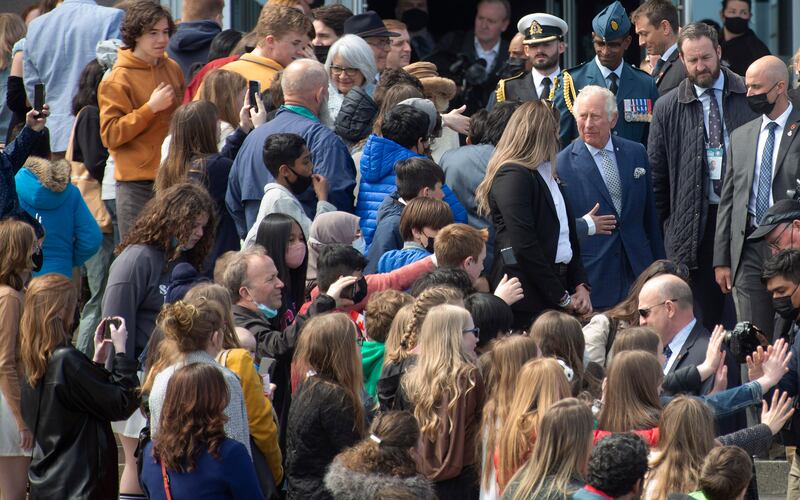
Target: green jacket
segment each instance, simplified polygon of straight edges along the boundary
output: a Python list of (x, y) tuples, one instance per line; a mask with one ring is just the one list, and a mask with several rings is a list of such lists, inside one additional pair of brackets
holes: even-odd
[(377, 394), (377, 383), (382, 371), (385, 347), (383, 343), (374, 341), (365, 341), (361, 347), (362, 363), (365, 389), (368, 394), (374, 398)]

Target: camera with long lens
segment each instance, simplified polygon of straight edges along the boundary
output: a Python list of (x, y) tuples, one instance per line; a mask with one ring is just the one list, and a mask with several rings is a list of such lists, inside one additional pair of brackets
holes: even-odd
[(750, 355), (760, 346), (765, 349), (769, 346), (769, 341), (767, 337), (761, 329), (749, 322), (738, 322), (733, 330), (726, 332), (723, 342), (738, 363), (742, 364), (746, 362), (746, 358)]

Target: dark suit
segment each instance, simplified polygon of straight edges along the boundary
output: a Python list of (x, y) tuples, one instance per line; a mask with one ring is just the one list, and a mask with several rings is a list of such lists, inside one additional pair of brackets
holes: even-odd
[(611, 196), (598, 167), (585, 143), (581, 139), (577, 139), (558, 154), (557, 165), (567, 203), (576, 214), (587, 214), (596, 203), (600, 203), (599, 214), (614, 214), (617, 219), (617, 229), (610, 235), (596, 235), (581, 241), (581, 255), (592, 289), (592, 304), (597, 309), (611, 308), (626, 297), (635, 278), (656, 259), (664, 258), (664, 248), (653, 198), (650, 169), (646, 151), (641, 144), (618, 137), (612, 138), (622, 191), (622, 214), (616, 212)]
[[(432, 62), (436, 65), (439, 73), (443, 77), (450, 78), (460, 84), (462, 75), (450, 73), (450, 68), (458, 59), (459, 54), (467, 57), (469, 61), (463, 69), (467, 67), (478, 58), (475, 48), (475, 35), (473, 31), (455, 32), (446, 34), (437, 45), (441, 48), (425, 60)], [(497, 72), (505, 63), (508, 58), (509, 42), (501, 37), (498, 52), (493, 63), (486, 71), (487, 77), (485, 82), (469, 89), (469, 95), (459, 94), (451, 104), (456, 107), (466, 103), (468, 115), (484, 107), (495, 88), (499, 80)]]
[[(752, 186), (756, 171), (761, 167), (756, 162), (756, 153), (762, 122), (762, 115), (731, 132), (731, 148), (727, 153), (727, 172), (724, 180), (718, 214), (714, 253), (714, 267), (727, 266), (731, 268), (734, 298), (738, 321), (750, 321), (770, 335), (773, 331), (774, 314), (772, 308), (771, 296), (760, 279), (761, 269), (764, 260), (770, 256), (765, 241), (751, 242), (746, 240), (754, 223), (748, 215), (748, 204), (751, 198)], [(800, 141), (795, 141), (800, 123), (800, 108), (793, 107), (783, 131), (779, 146), (777, 160), (773, 166), (772, 195), (774, 201), (788, 199), (787, 190), (796, 188), (796, 180), (800, 175)]]
[[(698, 366), (704, 362), (710, 337), (709, 331), (703, 327), (702, 322), (697, 321), (691, 331), (678, 353), (672, 353), (677, 357), (667, 373), (667, 375), (673, 374), (677, 370), (684, 367), (693, 366)], [(730, 354), (726, 353), (726, 357), (725, 362), (728, 367), (728, 389), (740, 385), (740, 375), (739, 366)], [(700, 393), (695, 395), (703, 395), (709, 393), (713, 386), (715, 377), (711, 376), (702, 384)], [(665, 391), (664, 395), (672, 395)]]
[(526, 102), (541, 99), (548, 99), (550, 96), (539, 96), (532, 76), (532, 71), (521, 73), (510, 78), (500, 80), (497, 85), (497, 89), (491, 94), (486, 109), (491, 111), (497, 102), (510, 101)]
[[(525, 295), (523, 299), (512, 306), (515, 317), (515, 328), (528, 328), (533, 318), (547, 309), (557, 309), (565, 291), (574, 292), (576, 286), (587, 281), (580, 255), (580, 250), (572, 214), (568, 203), (566, 206), (570, 240), (573, 256), (567, 267), (567, 273), (562, 278), (557, 272), (555, 263), (560, 227), (553, 198), (547, 184), (540, 174), (519, 164), (507, 163), (499, 169), (494, 179), (489, 195), (491, 218), (496, 232), (495, 243), (495, 259), (491, 277), (493, 286), (497, 285), (504, 273), (520, 279)], [(500, 251), (511, 246), (517, 264), (505, 264)]]
[(665, 62), (656, 76), (655, 74), (655, 82), (658, 89), (659, 96), (662, 96), (679, 85), (686, 77), (685, 67), (680, 59), (678, 50), (676, 49)]
[[(648, 99), (651, 112), (658, 97), (658, 91), (651, 75), (626, 63), (623, 63), (616, 96), (617, 100), (619, 117), (616, 125), (613, 130), (614, 135), (638, 142), (646, 146), (648, 136), (649, 124), (645, 117), (626, 116), (625, 101), (635, 99), (647, 106)], [(576, 94), (584, 87), (588, 85), (596, 85), (607, 88), (607, 83), (595, 58), (575, 68), (565, 71), (559, 76), (554, 93), (553, 103), (560, 113), (560, 136), (562, 149), (578, 136), (576, 123), (570, 107), (566, 104), (564, 82), (565, 74), (569, 74), (573, 82), (574, 90)], [(567, 97), (573, 102), (570, 91)]]

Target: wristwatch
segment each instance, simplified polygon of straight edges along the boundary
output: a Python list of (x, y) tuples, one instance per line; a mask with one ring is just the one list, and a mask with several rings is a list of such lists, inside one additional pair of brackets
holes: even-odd
[(572, 298), (568, 291), (565, 291), (564, 295), (558, 305), (563, 309), (565, 309), (569, 307), (572, 302)]

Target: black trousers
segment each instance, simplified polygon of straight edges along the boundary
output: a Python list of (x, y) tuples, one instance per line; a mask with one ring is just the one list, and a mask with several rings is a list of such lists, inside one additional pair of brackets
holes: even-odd
[(691, 287), (694, 298), (695, 308), (695, 315), (709, 331), (713, 331), (714, 326), (723, 322), (723, 315), (726, 299), (719, 286), (716, 282), (713, 263), (714, 242), (718, 205), (709, 205), (706, 226), (698, 250), (698, 268), (690, 271)]

